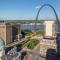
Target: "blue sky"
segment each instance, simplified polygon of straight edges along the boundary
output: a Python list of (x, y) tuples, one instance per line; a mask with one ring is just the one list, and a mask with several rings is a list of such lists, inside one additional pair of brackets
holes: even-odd
[[(60, 0), (0, 0), (0, 20), (3, 19), (13, 19), (14, 20), (19, 19), (19, 20), (23, 19), (27, 20), (25, 19), (30, 20), (31, 19), (35, 19), (36, 15), (38, 11), (39, 7), (41, 7), (41, 5), (45, 4), (49, 4), (53, 6), (55, 9), (58, 15), (58, 16), (60, 20)], [(40, 13), (39, 16), (39, 20), (42, 19), (55, 19), (55, 16), (51, 8), (49, 7), (44, 7)]]

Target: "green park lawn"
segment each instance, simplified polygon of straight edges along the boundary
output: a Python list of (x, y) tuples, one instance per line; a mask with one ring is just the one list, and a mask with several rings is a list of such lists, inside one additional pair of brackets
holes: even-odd
[(21, 45), (22, 43), (22, 46), (27, 48), (28, 49), (32, 49), (30, 50), (34, 49), (34, 48), (39, 42), (39, 40), (35, 39), (29, 39), (31, 40), (26, 40), (20, 43)]

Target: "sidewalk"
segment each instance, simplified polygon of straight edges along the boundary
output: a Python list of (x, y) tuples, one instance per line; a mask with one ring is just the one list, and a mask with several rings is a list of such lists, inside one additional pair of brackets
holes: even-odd
[(27, 39), (28, 38), (23, 38), (25, 39), (22, 39), (18, 41), (11, 43), (5, 46), (5, 48), (13, 46), (20, 43), (21, 42)]

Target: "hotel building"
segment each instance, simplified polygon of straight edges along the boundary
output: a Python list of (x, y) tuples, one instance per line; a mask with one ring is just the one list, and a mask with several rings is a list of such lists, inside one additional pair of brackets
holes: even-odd
[(19, 39), (20, 29), (20, 24), (12, 24), (4, 22), (0, 22), (0, 38), (4, 40), (6, 45), (11, 43), (14, 42), (14, 41)]

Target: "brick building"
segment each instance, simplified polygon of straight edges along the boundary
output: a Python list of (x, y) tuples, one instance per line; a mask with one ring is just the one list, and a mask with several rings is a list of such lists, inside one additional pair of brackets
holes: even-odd
[(6, 45), (7, 44), (14, 42), (14, 40), (18, 40), (19, 39), (20, 29), (20, 23), (19, 25), (15, 24), (12, 24), (4, 22), (0, 22), (0, 38), (4, 40)]

